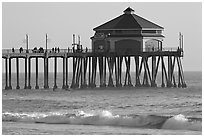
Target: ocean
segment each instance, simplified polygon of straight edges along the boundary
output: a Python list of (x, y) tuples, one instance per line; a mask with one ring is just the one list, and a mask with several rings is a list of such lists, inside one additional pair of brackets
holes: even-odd
[[(33, 134), (39, 135), (44, 134), (55, 134), (78, 135), (84, 134), (89, 135), (150, 135), (163, 135), (167, 134), (174, 135), (183, 135), (202, 134), (202, 72), (185, 72), (184, 74), (187, 88), (152, 88), (144, 87), (137, 88), (133, 87), (115, 88), (102, 88), (67, 90), (62, 90), (62, 73), (58, 73), (58, 80), (57, 78), (58, 88), (54, 92), (52, 88), (54, 84), (53, 77), (53, 73), (50, 73), (49, 78), (49, 85), (50, 89), (43, 89), (43, 73), (39, 75), (39, 90), (35, 90), (35, 74), (32, 74), (31, 79), (32, 90), (24, 89), (24, 74), (20, 73), (20, 90), (16, 90), (16, 77), (14, 73), (12, 75), (12, 86), (13, 90), (4, 90), (5, 84), (5, 74), (2, 74), (2, 134), (20, 134), (20, 135), (24, 134), (28, 135)], [(71, 81), (71, 72), (69, 78), (69, 85)], [(132, 74), (132, 81), (134, 81), (134, 74)]]

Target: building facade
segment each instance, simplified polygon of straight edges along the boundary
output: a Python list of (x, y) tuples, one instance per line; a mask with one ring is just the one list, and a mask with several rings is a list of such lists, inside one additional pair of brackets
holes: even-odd
[(94, 52), (115, 52), (124, 54), (142, 52), (148, 52), (162, 50), (162, 42), (164, 37), (162, 34), (162, 32), (164, 28), (141, 17), (135, 14), (134, 15), (134, 10), (129, 7), (125, 10), (124, 9), (124, 14), (121, 15), (97, 27), (93, 29), (95, 33), (93, 37), (91, 37), (92, 43), (92, 48)]

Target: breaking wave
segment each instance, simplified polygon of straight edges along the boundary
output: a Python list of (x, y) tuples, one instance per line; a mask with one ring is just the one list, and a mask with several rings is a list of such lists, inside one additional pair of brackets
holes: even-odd
[(107, 111), (97, 111), (89, 113), (85, 113), (84, 111), (81, 111), (73, 114), (67, 113), (56, 113), (52, 112), (48, 113), (11, 113), (7, 112), (3, 113), (2, 117), (2, 121), (7, 122), (5, 121), (20, 122), (32, 122), (36, 123), (57, 124), (63, 124), (94, 125), (116, 126), (134, 127), (141, 128), (152, 128), (161, 129), (182, 130), (190, 130), (201, 131), (202, 129), (202, 119), (194, 118), (188, 118), (181, 114), (173, 116), (167, 116), (145, 115), (113, 115), (111, 112)]

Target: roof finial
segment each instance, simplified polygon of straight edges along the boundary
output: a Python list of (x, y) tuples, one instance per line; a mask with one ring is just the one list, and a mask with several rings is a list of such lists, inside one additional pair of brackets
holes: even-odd
[(131, 14), (135, 11), (131, 8), (129, 6), (125, 11), (124, 9), (124, 13), (127, 14)]

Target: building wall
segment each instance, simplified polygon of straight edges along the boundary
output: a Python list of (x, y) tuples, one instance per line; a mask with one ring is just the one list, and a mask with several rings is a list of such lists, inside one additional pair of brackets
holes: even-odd
[(161, 44), (163, 40), (163, 38), (153, 38), (149, 37), (151, 38), (144, 38), (143, 41), (143, 51), (150, 51), (148, 52), (152, 51), (156, 51), (161, 50), (162, 47), (160, 46), (163, 44)]
[(133, 51), (131, 52), (138, 52), (140, 50), (141, 52), (142, 48), (142, 42), (143, 44), (142, 38), (137, 37), (139, 38), (131, 37), (133, 38), (129, 37), (120, 37), (118, 38), (108, 38), (107, 41), (110, 41), (110, 52), (114, 52), (117, 51), (115, 52), (119, 51), (118, 47), (117, 46), (119, 45), (121, 49), (120, 51), (123, 50), (123, 51), (127, 49), (128, 51), (128, 49), (132, 49)]
[(94, 48), (91, 48), (95, 51), (103, 51), (105, 48), (106, 44), (104, 39), (100, 39), (102, 40), (94, 40), (93, 43), (94, 46), (91, 46)]
[(118, 53), (133, 53), (140, 52), (141, 50), (141, 42), (136, 40), (128, 39), (124, 39), (126, 40), (119, 40), (115, 42), (115, 51)]
[(122, 52), (128, 51), (126, 52), (130, 51), (136, 53), (134, 52), (145, 51), (156, 51), (160, 49), (161, 47), (161, 43), (163, 39), (163, 38), (158, 37), (151, 38), (153, 37), (144, 37), (146, 38), (140, 37), (107, 37), (102, 39), (98, 38), (92, 38), (92, 48), (94, 51), (101, 52), (119, 52), (124, 51)]

